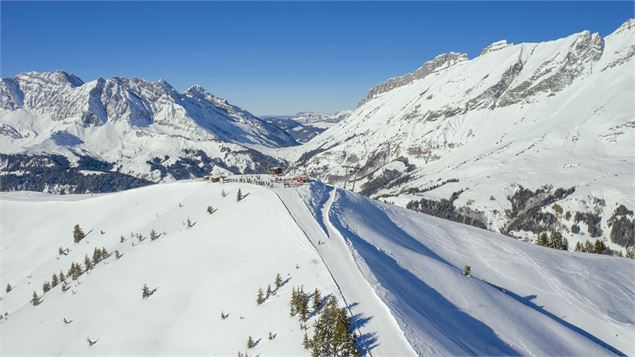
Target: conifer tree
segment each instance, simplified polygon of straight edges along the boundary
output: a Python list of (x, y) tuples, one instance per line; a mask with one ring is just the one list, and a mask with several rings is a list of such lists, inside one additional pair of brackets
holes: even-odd
[(156, 231), (153, 228), (150, 233), (150, 240), (153, 241), (157, 239), (158, 239), (158, 235)]
[(223, 189), (221, 193), (222, 197), (226, 197), (227, 195), (227, 194), (224, 189)]
[(194, 224), (193, 224), (189, 218), (188, 216), (187, 221), (187, 227), (189, 228), (193, 227)]
[(293, 316), (297, 315), (299, 312), (299, 290), (298, 290), (294, 287), (293, 286), (292, 291), (290, 304), (291, 306), (290, 315)]
[(463, 272), (464, 276), (471, 276), (471, 267), (469, 265), (465, 265), (464, 268)]
[(91, 260), (88, 255), (86, 255), (84, 260), (84, 264), (87, 271), (88, 270), (92, 269), (93, 265), (93, 264)]
[(150, 295), (150, 291), (146, 284), (145, 283), (142, 289), (142, 298), (144, 299), (148, 298), (151, 294)]
[(544, 246), (548, 246), (549, 244), (548, 237), (546, 233), (544, 232), (540, 234), (536, 242), (537, 245)]
[(236, 196), (237, 201), (241, 201), (243, 197), (241, 189), (239, 188), (237, 192), (237, 198)]
[(275, 337), (276, 336), (271, 333), (273, 332), (269, 332), (268, 337), (269, 340), (273, 340)]
[(282, 285), (282, 279), (279, 273), (278, 273), (275, 278), (274, 285), (275, 283), (275, 289), (278, 290)]
[(594, 248), (593, 244), (590, 241), (586, 240), (584, 246), (584, 252), (592, 253), (594, 252)]
[(59, 281), (62, 282), (66, 282), (66, 278), (63, 272), (64, 271), (60, 271), (59, 276)]
[(56, 274), (53, 274), (52, 277), (51, 283), (52, 287), (56, 287), (57, 286), (59, 282), (58, 278)]
[(48, 292), (51, 288), (51, 286), (50, 282), (46, 281), (43, 284), (43, 291), (44, 293)]
[(32, 296), (31, 303), (35, 306), (39, 305), (41, 302), (40, 298), (39, 297), (35, 291), (34, 292)]
[(599, 239), (595, 241), (593, 252), (597, 254), (602, 254), (605, 252), (606, 248), (605, 244), (600, 240)]
[(59, 247), (58, 250), (58, 255), (64, 255), (64, 249), (61, 247)]
[(251, 348), (255, 347), (255, 343), (252, 337), (250, 336), (249, 336), (246, 344), (248, 349), (253, 349)]
[(84, 237), (85, 239), (85, 235), (79, 224), (76, 224), (73, 232), (74, 242), (76, 243), (80, 242)]
[(228, 314), (224, 314), (223, 310), (222, 312), (221, 310), (221, 319), (224, 320), (230, 315)]
[(269, 298), (271, 296), (272, 292), (272, 290), (270, 284), (267, 287), (266, 294), (266, 298)]
[(303, 347), (306, 351), (307, 350), (310, 348), (310, 341), (306, 332), (305, 332), (303, 340)]
[(577, 242), (574, 249), (577, 252), (582, 252), (584, 248), (583, 247), (581, 243), (582, 242)]
[(5, 290), (7, 294), (8, 293), (12, 290), (12, 289), (11, 285), (8, 283)]
[(316, 288), (313, 295), (313, 309), (317, 312), (319, 312), (321, 307), (321, 296), (319, 290)]
[(208, 206), (207, 209), (207, 213), (211, 215), (215, 212), (214, 208), (212, 206)]
[(264, 296), (262, 288), (259, 288), (257, 295), (257, 297), (256, 301), (257, 305), (261, 305), (264, 301)]
[(102, 257), (102, 253), (100, 249), (95, 248), (93, 254), (93, 260), (92, 258), (93, 265), (95, 265), (101, 261)]

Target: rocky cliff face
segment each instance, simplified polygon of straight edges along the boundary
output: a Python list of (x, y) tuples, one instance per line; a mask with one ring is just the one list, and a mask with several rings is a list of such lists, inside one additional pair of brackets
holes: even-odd
[[(635, 169), (631, 144), (635, 138), (635, 111), (633, 104), (635, 37), (635, 21), (629, 20), (607, 37), (585, 31), (557, 40), (540, 43), (509, 44), (505, 41), (494, 42), (473, 59), (454, 53), (441, 55), (426, 63), (415, 72), (388, 81), (370, 90), (368, 95), (348, 118), (310, 141), (296, 157), (298, 168), (339, 185), (346, 185), (373, 197), (406, 206), (411, 201), (453, 199), (455, 212), (469, 211), (490, 229), (532, 240), (538, 230), (562, 230), (572, 242), (601, 238), (610, 245), (608, 220), (617, 204), (633, 207), (632, 173)], [(521, 189), (531, 192), (553, 192), (574, 189), (571, 194), (530, 210), (514, 214), (510, 208), (517, 191)], [(555, 202), (564, 210), (561, 215), (552, 209)], [(592, 219), (575, 220), (576, 212)], [(436, 206), (426, 201), (426, 208)]]

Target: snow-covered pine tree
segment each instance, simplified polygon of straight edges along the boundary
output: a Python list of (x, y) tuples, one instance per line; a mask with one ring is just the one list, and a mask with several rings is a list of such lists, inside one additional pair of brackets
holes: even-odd
[(66, 278), (63, 272), (64, 271), (60, 271), (59, 276), (59, 281), (61, 282), (65, 282), (66, 280)]
[(547, 234), (544, 232), (540, 234), (536, 242), (537, 245), (544, 246), (548, 246), (549, 244), (549, 242)]
[(85, 238), (85, 235), (79, 224), (76, 224), (74, 227), (73, 233), (74, 243), (78, 243), (79, 242), (84, 238)]
[(599, 239), (595, 241), (593, 252), (597, 254), (604, 254), (607, 249), (607, 248), (603, 241)]
[(266, 298), (269, 298), (272, 294), (273, 292), (271, 288), (270, 284), (268, 284), (266, 292)]
[(259, 288), (258, 290), (257, 297), (256, 301), (257, 305), (261, 305), (264, 301), (264, 294), (262, 288)]
[(157, 239), (158, 239), (158, 235), (156, 231), (153, 228), (150, 233), (150, 240), (153, 241)]
[(58, 278), (59, 277), (55, 274), (52, 275), (51, 285), (52, 287), (56, 287), (57, 286), (59, 282)]
[(583, 251), (583, 247), (581, 243), (582, 242), (577, 242), (574, 249), (577, 252), (581, 252)]
[(313, 294), (313, 308), (316, 312), (316, 313), (320, 311), (321, 305), (321, 295), (318, 289), (316, 288)]
[(36, 306), (40, 304), (41, 302), (40, 298), (39, 297), (35, 291), (34, 290), (32, 297), (31, 302), (33, 306)]
[(241, 201), (243, 197), (241, 189), (239, 188), (237, 192), (237, 196), (236, 197), (237, 201)]
[(464, 276), (471, 276), (471, 267), (469, 265), (465, 265), (464, 268), (463, 272)]
[(97, 248), (95, 248), (93, 253), (93, 257), (92, 259), (93, 265), (95, 265), (100, 262), (102, 257), (101, 256), (101, 250)]
[(8, 283), (5, 290), (7, 292), (5, 293), (9, 293), (12, 289), (12, 286)]
[(91, 270), (93, 268), (93, 264), (91, 260), (88, 255), (86, 255), (84, 261), (84, 265), (86, 269), (87, 270)]
[(50, 282), (46, 281), (43, 284), (43, 288), (42, 288), (44, 293), (48, 292), (51, 288), (51, 286)]
[(279, 273), (278, 273), (275, 278), (274, 282), (275, 286), (275, 290), (278, 290), (282, 285), (282, 279)]
[(252, 337), (253, 336), (249, 336), (246, 344), (248, 349), (253, 349), (251, 348), (255, 347), (255, 343)]
[(207, 213), (211, 215), (216, 211), (214, 209), (211, 205), (207, 207)]
[(221, 192), (221, 196), (224, 197), (228, 196), (227, 195), (226, 191), (223, 189)]
[(147, 298), (151, 295), (150, 292), (150, 291), (146, 284), (145, 283), (142, 289), (142, 299), (146, 299)]
[(303, 339), (303, 348), (306, 350), (308, 350), (310, 347), (311, 346), (310, 341), (306, 332), (305, 333)]

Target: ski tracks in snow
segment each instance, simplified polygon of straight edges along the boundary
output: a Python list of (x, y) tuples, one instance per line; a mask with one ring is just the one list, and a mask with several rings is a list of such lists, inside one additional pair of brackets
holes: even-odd
[(339, 289), (343, 300), (353, 319), (360, 338), (362, 347), (367, 355), (388, 355), (413, 356), (417, 355), (406, 339), (390, 310), (376, 294), (373, 286), (368, 282), (354, 258), (349, 246), (344, 239), (330, 222), (328, 218), (330, 209), (335, 197), (335, 190), (331, 188), (327, 190), (315, 208), (317, 217), (312, 214), (296, 190), (290, 189), (276, 190), (276, 194), (319, 255)]

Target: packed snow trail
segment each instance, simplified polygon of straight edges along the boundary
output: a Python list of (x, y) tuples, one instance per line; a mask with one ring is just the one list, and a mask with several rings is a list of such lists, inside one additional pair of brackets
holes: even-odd
[[(332, 275), (353, 317), (353, 321), (359, 331), (360, 338), (359, 342), (361, 347), (371, 355), (382, 356), (415, 356), (416, 354), (406, 339), (390, 311), (376, 295), (374, 291), (357, 267), (349, 252), (345, 241), (333, 227), (326, 221), (321, 221), (321, 217), (327, 217), (332, 199), (328, 190), (323, 191), (312, 214), (299, 196), (297, 189), (276, 189), (278, 196), (282, 201), (295, 221), (315, 248)], [(315, 217), (315, 212), (319, 217)]]

